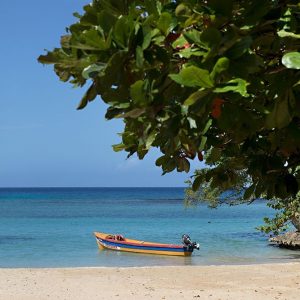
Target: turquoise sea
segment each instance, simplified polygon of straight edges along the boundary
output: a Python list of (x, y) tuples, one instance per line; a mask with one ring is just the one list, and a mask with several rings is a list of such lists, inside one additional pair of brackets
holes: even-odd
[[(262, 223), (263, 217), (272, 215), (272, 211), (266, 207), (264, 202), (232, 207), (223, 206), (217, 209), (210, 209), (203, 205), (186, 209), (183, 202), (184, 188), (17, 188), (1, 188), (0, 193), (0, 267), (68, 267), (91, 266), (131, 266), (176, 265), (244, 264), (290, 261), (300, 258), (300, 251), (285, 250), (268, 245), (266, 237), (254, 228)], [(200, 251), (195, 251), (192, 257), (173, 257), (126, 253), (110, 251), (99, 251), (93, 236), (93, 231), (121, 234), (130, 238), (167, 243), (181, 243), (181, 235), (187, 233), (202, 246)]]

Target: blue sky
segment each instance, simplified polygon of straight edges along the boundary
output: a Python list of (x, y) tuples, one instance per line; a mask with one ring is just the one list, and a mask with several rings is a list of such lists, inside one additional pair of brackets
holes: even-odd
[(161, 176), (161, 170), (155, 166), (155, 159), (159, 156), (159, 152), (154, 150), (141, 162), (135, 157), (126, 161), (126, 153), (114, 153), (110, 145), (119, 143), (118, 132), (122, 132), (122, 121), (105, 121), (104, 116), (106, 108), (104, 103), (99, 100), (92, 103), (85, 109), (77, 112), (76, 107), (84, 90), (78, 89), (73, 89), (71, 85), (60, 82), (54, 73), (51, 66), (44, 66), (37, 63), (37, 57), (47, 49), (51, 50), (59, 45), (60, 36), (65, 33), (65, 28), (76, 20), (71, 14), (76, 11), (81, 12), (82, 6), (90, 2), (82, 0), (30, 0), (24, 1), (18, 0), (0, 1), (1, 48), (0, 103), (0, 137), (1, 141), (0, 156), (0, 187), (87, 186), (140, 186), (185, 186), (184, 182), (189, 176), (184, 173), (174, 173)]

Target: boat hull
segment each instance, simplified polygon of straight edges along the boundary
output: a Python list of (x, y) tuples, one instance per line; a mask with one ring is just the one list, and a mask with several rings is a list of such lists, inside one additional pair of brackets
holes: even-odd
[(123, 241), (112, 240), (107, 238), (108, 234), (101, 233), (95, 232), (96, 241), (100, 250), (107, 249), (109, 250), (120, 251), (137, 253), (150, 254), (162, 255), (173, 256), (191, 256), (193, 249), (187, 249), (186, 247), (178, 245), (164, 244), (148, 242), (128, 239), (124, 239)]

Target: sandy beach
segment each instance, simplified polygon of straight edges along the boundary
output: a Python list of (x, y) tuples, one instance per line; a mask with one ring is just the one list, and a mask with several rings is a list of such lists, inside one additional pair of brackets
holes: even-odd
[(19, 300), (52, 299), (162, 299), (256, 299), (300, 299), (300, 262), (296, 263), (248, 265), (236, 266), (198, 266), (176, 267), (150, 267), (128, 268), (71, 268), (19, 269), (0, 269), (0, 300), (21, 299)]

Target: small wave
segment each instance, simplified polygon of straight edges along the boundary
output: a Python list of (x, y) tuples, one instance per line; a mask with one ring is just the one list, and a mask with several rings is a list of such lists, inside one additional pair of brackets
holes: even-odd
[(0, 244), (10, 243), (14, 241), (18, 242), (20, 241), (24, 242), (22, 241), (27, 241), (34, 240), (34, 238), (33, 237), (25, 236), (8, 235), (0, 235)]

